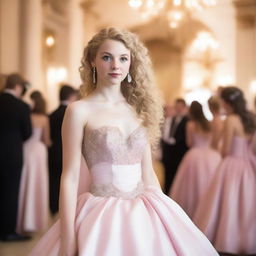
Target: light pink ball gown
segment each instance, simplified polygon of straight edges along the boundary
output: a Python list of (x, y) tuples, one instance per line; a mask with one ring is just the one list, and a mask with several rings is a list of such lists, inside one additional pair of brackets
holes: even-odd
[(170, 197), (179, 204), (192, 220), (193, 220), (194, 215), (200, 199), (204, 194), (208, 188), (212, 179), (221, 160), (220, 153), (210, 147), (210, 136), (205, 136), (195, 133), (193, 137), (193, 145), (191, 149), (186, 153), (179, 167), (170, 192)]
[(48, 225), (49, 210), (48, 185), (48, 173), (47, 150), (46, 146), (41, 142), (42, 128), (33, 128), (33, 133), (30, 139), (25, 143), (23, 148), (24, 154), (24, 163), (22, 171), (21, 181), (20, 185), (19, 202), (17, 225), (17, 232), (27, 231), (34, 232), (40, 230), (46, 229)]
[(238, 137), (234, 137), (231, 146), (230, 154), (223, 159), (207, 192), (201, 201), (195, 215), (194, 222), (206, 235), (218, 251), (233, 253), (245, 253), (247, 254), (256, 253), (256, 202), (255, 198), (256, 192), (256, 178), (250, 158), (248, 143), (247, 138)]
[[(97, 129), (87, 131), (84, 137), (83, 152), (92, 177), (92, 185), (89, 192), (81, 194), (78, 199), (75, 222), (75, 229), (79, 256), (177, 256), (218, 255), (206, 237), (201, 233), (178, 205), (168, 197), (163, 194), (160, 189), (152, 186), (144, 187), (142, 181), (141, 162), (143, 153), (147, 144), (146, 132), (143, 127), (139, 127), (131, 133), (128, 138), (124, 138), (123, 133), (116, 127), (104, 126)], [(31, 252), (30, 256), (58, 256), (60, 244), (60, 223), (58, 220)]]

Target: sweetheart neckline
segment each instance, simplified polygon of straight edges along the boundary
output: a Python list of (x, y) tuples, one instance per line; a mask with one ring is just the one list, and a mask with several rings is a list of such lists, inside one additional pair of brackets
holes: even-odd
[(115, 126), (104, 125), (102, 126), (101, 126), (97, 128), (89, 130), (89, 132), (87, 129), (87, 132), (84, 132), (87, 134), (91, 132), (98, 131), (105, 129), (111, 129), (116, 130), (121, 134), (123, 138), (125, 138), (126, 141), (130, 139), (134, 133), (135, 133), (142, 128), (143, 128), (142, 125), (138, 125), (127, 137), (124, 137), (124, 133), (123, 132), (119, 127)]

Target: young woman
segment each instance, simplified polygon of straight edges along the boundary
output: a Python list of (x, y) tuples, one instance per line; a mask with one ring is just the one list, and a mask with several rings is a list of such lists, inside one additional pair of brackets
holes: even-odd
[[(152, 166), (151, 147), (157, 141), (160, 134), (159, 124), (161, 120), (162, 109), (156, 96), (153, 84), (150, 60), (146, 49), (134, 34), (113, 28), (104, 29), (94, 36), (85, 49), (80, 70), (83, 81), (83, 99), (68, 106), (63, 125), (63, 169), (61, 181), (60, 219), (39, 243), (30, 255), (107, 256), (132, 256), (209, 255), (218, 255), (206, 238), (194, 225), (179, 206), (162, 193)], [(82, 154), (84, 156), (92, 177), (92, 184), (89, 192), (83, 194), (77, 199), (80, 164)]]
[(191, 105), (189, 111), (190, 120), (187, 124), (186, 134), (187, 144), (191, 149), (185, 155), (180, 165), (172, 188), (170, 192), (170, 197), (179, 204), (192, 220), (199, 202), (207, 189), (214, 175), (218, 165), (220, 163), (221, 157), (219, 153), (211, 148), (211, 136), (212, 138), (210, 123), (205, 117), (203, 111), (202, 106), (199, 102), (195, 101)]
[(33, 232), (46, 229), (48, 224), (49, 208), (48, 189), (49, 191), (48, 182), (48, 172), (47, 149), (50, 144), (49, 127), (49, 121), (46, 115), (46, 103), (42, 95), (39, 91), (34, 91), (30, 96), (33, 104), (31, 117), (33, 130), (32, 137), (24, 144), (24, 162), (21, 180), (19, 198), (19, 204), (17, 228), (19, 232), (26, 231)]
[(256, 178), (254, 170), (250, 160), (250, 154), (249, 140), (254, 133), (256, 128), (255, 116), (246, 109), (246, 103), (242, 92), (239, 88), (233, 87), (225, 87), (221, 93), (221, 96), (227, 115), (224, 125), (223, 138), (222, 154), (224, 158), (221, 163), (206, 194), (202, 199), (197, 210), (194, 220), (196, 224), (207, 236), (217, 249), (218, 251), (239, 254), (252, 254), (256, 253), (256, 214), (255, 216), (256, 203), (254, 199), (256, 192)]

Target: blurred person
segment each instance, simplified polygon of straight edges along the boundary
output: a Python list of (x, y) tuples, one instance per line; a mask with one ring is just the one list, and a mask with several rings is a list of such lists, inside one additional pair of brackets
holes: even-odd
[(221, 138), (223, 130), (223, 121), (221, 115), (221, 110), (220, 112), (221, 106), (219, 97), (215, 96), (213, 96), (209, 98), (208, 103), (209, 108), (213, 116), (213, 120), (211, 121), (212, 141), (211, 145), (213, 149), (219, 150), (220, 148)]
[(169, 194), (171, 198), (179, 204), (192, 220), (197, 207), (200, 200), (209, 186), (210, 183), (221, 160), (221, 155), (210, 147), (212, 136), (210, 123), (204, 115), (202, 106), (198, 101), (193, 101), (189, 109), (189, 116), (190, 120), (187, 122), (186, 133), (186, 142), (190, 149), (183, 158), (180, 164), (171, 189)]
[(171, 119), (167, 120), (168, 127), (166, 124), (165, 129), (163, 137), (161, 141), (162, 155), (162, 164), (163, 162), (165, 176), (164, 189), (163, 189), (165, 194), (169, 194), (170, 188), (171, 186), (177, 171), (177, 169), (184, 155), (188, 149), (186, 142), (186, 125), (188, 118), (186, 114), (187, 110), (187, 107), (184, 99), (178, 98), (175, 102), (174, 110), (175, 114)]
[(256, 113), (256, 94), (254, 97), (253, 105), (254, 109), (254, 113)]
[(16, 233), (17, 216), (18, 208), (18, 200), (21, 172), (22, 174), (23, 156), (23, 142), (27, 140), (30, 136), (32, 131), (31, 127), (30, 112), (29, 106), (20, 99), (25, 92), (28, 84), (21, 75), (14, 73), (7, 76), (4, 90), (0, 95), (0, 207), (0, 239), (4, 241), (19, 241), (28, 239), (30, 237)]
[(50, 138), (52, 143), (49, 149), (49, 157), (48, 155), (49, 163), (49, 179), (50, 191), (49, 189), (50, 195), (50, 209), (52, 214), (57, 213), (59, 208), (59, 198), (60, 180), (62, 168), (62, 148), (61, 129), (64, 116), (66, 109), (69, 104), (77, 99), (78, 95), (76, 90), (72, 87), (68, 85), (64, 84), (61, 88), (59, 94), (60, 106), (59, 104), (58, 108), (49, 115), (50, 123)]
[[(160, 136), (160, 125), (162, 118), (162, 108), (158, 93), (154, 85), (150, 59), (147, 50), (135, 35), (127, 31), (112, 28), (100, 30), (88, 44), (85, 49), (80, 70), (83, 81), (83, 99), (68, 105), (63, 124), (63, 169), (61, 181), (60, 219), (41, 240), (30, 255), (72, 256), (76, 255), (83, 256), (95, 255), (116, 256), (153, 256), (157, 255), (166, 256), (174, 255), (192, 256), (205, 255), (209, 256), (218, 255), (214, 249), (205, 237), (194, 225), (178, 205), (162, 193), (152, 165), (151, 146), (155, 146)], [(80, 161), (83, 153), (92, 177), (91, 189), (77, 198), (80, 168)]]
[(255, 115), (250, 112), (246, 109), (246, 101), (243, 93), (238, 87), (227, 87), (222, 90), (221, 95), (223, 106), (226, 111), (227, 117), (224, 123), (222, 151), (223, 159), (218, 168), (212, 182), (204, 196), (200, 202), (194, 218), (195, 223), (206, 235), (218, 251), (227, 253), (240, 254), (256, 254), (256, 219), (255, 217), (256, 201), (254, 200), (256, 192), (256, 180), (254, 166), (251, 164), (248, 143), (251, 136), (255, 133), (256, 127)]
[(32, 110), (31, 117), (33, 130), (32, 135), (29, 140), (26, 141), (24, 145), (24, 161), (21, 178), (19, 198), (19, 206), (17, 226), (17, 230), (20, 232), (33, 232), (45, 229), (48, 225), (49, 209), (48, 161), (47, 156), (48, 154), (47, 149), (51, 144), (49, 130), (49, 120), (46, 114), (46, 102), (42, 95), (39, 91), (33, 91), (30, 96), (32, 103)]

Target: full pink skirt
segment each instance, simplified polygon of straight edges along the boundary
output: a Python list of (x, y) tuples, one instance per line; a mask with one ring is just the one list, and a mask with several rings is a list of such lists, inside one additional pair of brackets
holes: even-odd
[[(114, 197), (98, 197), (94, 196), (90, 193), (85, 193), (80, 196), (78, 200), (75, 224), (79, 256), (166, 256), (181, 256), (218, 255), (215, 250), (207, 239), (195, 226), (179, 206), (173, 201), (162, 193), (159, 189), (151, 187), (146, 190), (140, 195), (133, 199), (126, 199)], [(58, 220), (41, 240), (31, 253), (30, 256), (57, 256), (60, 248), (60, 223)]]
[(24, 146), (24, 162), (21, 179), (20, 187), (17, 229), (18, 232), (26, 231), (33, 232), (40, 230), (46, 230), (48, 223), (49, 214), (48, 181), (47, 151), (47, 150), (43, 143), (36, 141), (31, 140), (27, 142)]
[(220, 154), (216, 151), (210, 148), (204, 147), (199, 148), (193, 148), (188, 151), (184, 157), (179, 167), (170, 192), (170, 197), (179, 204), (192, 220), (194, 216), (196, 209), (201, 198), (204, 194), (208, 188), (216, 171), (219, 164), (220, 164), (221, 158)]
[(223, 160), (209, 189), (201, 201), (195, 215), (194, 222), (206, 235), (210, 241), (214, 244), (218, 251), (233, 253), (256, 253), (256, 202), (255, 198), (256, 192), (256, 181), (255, 174), (249, 160), (237, 157), (229, 156)]

